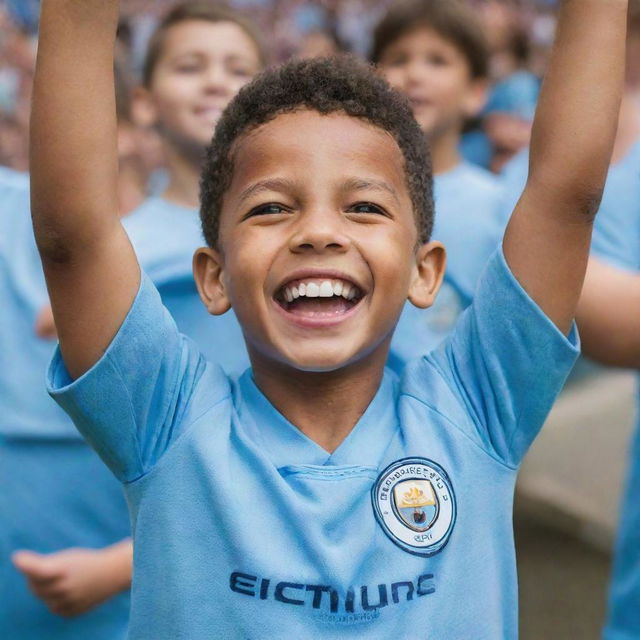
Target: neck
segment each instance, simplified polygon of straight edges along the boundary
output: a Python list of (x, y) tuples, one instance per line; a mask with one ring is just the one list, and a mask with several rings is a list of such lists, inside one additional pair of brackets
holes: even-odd
[(458, 131), (452, 128), (452, 129), (435, 134), (429, 136), (433, 170), (434, 175), (445, 173), (455, 168), (460, 162), (460, 155), (458, 149), (460, 135)]
[(146, 175), (144, 170), (138, 162), (124, 160), (119, 163), (118, 182), (118, 199), (119, 211), (121, 216), (126, 216), (139, 206), (144, 200), (146, 196)]
[(202, 162), (202, 158), (189, 157), (170, 145), (165, 145), (165, 150), (169, 179), (169, 183), (163, 194), (164, 199), (183, 207), (197, 209), (199, 204), (199, 180)]
[(303, 372), (284, 365), (265, 360), (252, 353), (253, 374), (256, 384), (275, 407), (304, 434), (331, 454), (349, 434), (373, 399), (380, 385), (389, 346), (387, 341), (384, 345), (362, 361), (332, 372), (323, 373)]

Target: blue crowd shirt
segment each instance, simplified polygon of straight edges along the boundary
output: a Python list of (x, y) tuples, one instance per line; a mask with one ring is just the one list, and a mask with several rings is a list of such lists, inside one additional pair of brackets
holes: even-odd
[[(610, 167), (598, 213), (595, 220), (592, 244), (592, 252), (597, 256), (603, 257), (610, 263), (622, 268), (629, 268), (629, 256), (633, 256), (640, 242), (640, 218), (637, 214), (638, 210), (638, 184), (640, 173), (640, 143), (636, 143), (629, 151), (624, 158)], [(501, 175), (505, 195), (504, 204), (505, 215), (509, 215), (513, 210), (522, 193), (527, 181), (529, 158), (529, 151), (525, 149), (513, 158), (505, 167)]]
[(0, 637), (19, 640), (116, 640), (125, 636), (129, 609), (129, 593), (123, 593), (88, 613), (70, 620), (51, 614), (43, 602), (29, 591), (25, 577), (14, 568), (9, 557), (20, 548), (48, 554), (69, 547), (101, 548), (130, 536), (128, 511), (121, 486), (106, 469), (94, 451), (87, 447), (69, 418), (47, 394), (43, 378), (55, 345), (54, 341), (40, 339), (35, 332), (36, 317), (48, 300), (40, 259), (35, 245), (30, 213), (28, 176), (3, 169), (0, 173), (0, 299), (2, 303), (2, 330), (0, 334), (0, 351), (3, 365), (0, 369), (0, 587)]
[[(603, 635), (603, 640), (629, 640), (640, 636), (640, 508), (638, 502), (640, 491), (640, 421), (637, 416), (635, 432), (632, 438), (625, 488), (620, 513), (609, 596), (608, 619)], [(636, 273), (640, 272), (640, 142), (631, 149), (622, 162), (615, 166), (609, 174), (610, 188), (608, 207), (602, 207), (598, 216), (592, 244), (593, 253), (602, 260), (618, 268)]]
[(454, 170), (434, 176), (435, 223), (432, 239), (442, 241), (447, 251), (447, 265), (444, 282), (433, 306), (426, 310), (418, 308), (407, 302), (394, 333), (388, 365), (399, 374), (407, 362), (434, 349), (451, 331), (460, 313), (471, 304), (478, 280), (489, 259), (501, 242), (508, 217), (504, 216), (503, 191), (501, 184), (491, 173), (463, 161)]
[(342, 444), (331, 455), (301, 433), (274, 408), (253, 381), (251, 370), (232, 380), (218, 367), (206, 362), (189, 339), (182, 337), (146, 275), (128, 316), (100, 361), (79, 379), (71, 381), (58, 351), (49, 367), (49, 390), (125, 487), (132, 514), (135, 545), (130, 640), (166, 638), (353, 638), (508, 639), (517, 637), (517, 587), (512, 525), (512, 502), (516, 472), (523, 455), (538, 432), (577, 355), (575, 332), (567, 340), (518, 285), (499, 250), (487, 267), (471, 307), (463, 313), (452, 335), (438, 350), (408, 366), (400, 379), (388, 371), (370, 406)]
[(247, 368), (249, 361), (241, 329), (232, 309), (221, 316), (211, 316), (199, 297), (193, 276), (192, 261), (194, 251), (205, 244), (202, 234), (198, 211), (174, 204), (160, 197), (151, 197), (130, 215), (123, 219), (123, 225), (128, 233), (142, 267), (154, 282), (160, 293), (164, 304), (171, 313), (181, 332), (193, 339), (207, 358), (221, 366), (229, 374), (239, 374)]

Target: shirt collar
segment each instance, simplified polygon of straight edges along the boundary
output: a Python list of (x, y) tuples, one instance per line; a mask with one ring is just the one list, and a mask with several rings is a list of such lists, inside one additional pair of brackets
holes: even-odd
[(305, 435), (276, 409), (257, 386), (250, 368), (238, 380), (239, 399), (237, 405), (243, 428), (252, 440), (262, 448), (277, 468), (294, 465), (333, 466), (364, 466), (377, 468), (389, 444), (399, 427), (396, 408), (398, 378), (390, 371), (386, 369), (379, 389), (365, 412), (339, 447), (331, 454)]

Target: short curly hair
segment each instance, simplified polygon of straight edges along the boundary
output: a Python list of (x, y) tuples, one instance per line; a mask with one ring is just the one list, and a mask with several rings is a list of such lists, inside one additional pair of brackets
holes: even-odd
[(321, 114), (341, 113), (368, 122), (391, 134), (396, 141), (404, 158), (407, 187), (413, 206), (420, 242), (428, 242), (433, 226), (433, 182), (428, 142), (415, 119), (405, 98), (395, 91), (369, 65), (350, 56), (340, 56), (309, 60), (295, 60), (279, 67), (263, 72), (241, 90), (225, 110), (217, 125), (212, 143), (208, 150), (201, 178), (201, 219), (204, 238), (210, 247), (218, 246), (219, 218), (224, 194), (230, 185), (233, 173), (233, 154), (235, 142), (250, 131), (282, 114), (304, 109), (316, 111)]

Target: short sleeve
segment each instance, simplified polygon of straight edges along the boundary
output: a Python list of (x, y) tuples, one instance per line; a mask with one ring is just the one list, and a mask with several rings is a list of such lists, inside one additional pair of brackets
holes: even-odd
[(500, 247), (491, 259), (481, 278), (473, 303), (461, 317), (452, 334), (440, 348), (423, 360), (422, 367), (437, 368), (464, 409), (464, 414), (471, 419), (460, 426), (490, 454), (509, 466), (517, 466), (538, 433), (579, 354), (577, 331), (574, 325), (568, 338), (560, 331), (527, 294), (510, 271)]
[(48, 392), (70, 416), (81, 433), (121, 481), (130, 482), (147, 473), (157, 462), (185, 427), (194, 392), (208, 366), (191, 341), (179, 333), (170, 315), (163, 306), (158, 293), (148, 276), (143, 274), (140, 289), (124, 322), (102, 358), (84, 375), (72, 382), (57, 348), (48, 371)]

